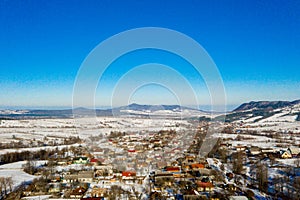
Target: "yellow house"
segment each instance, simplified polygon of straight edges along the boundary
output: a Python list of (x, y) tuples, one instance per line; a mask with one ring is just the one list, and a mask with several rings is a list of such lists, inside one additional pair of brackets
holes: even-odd
[(292, 158), (292, 155), (287, 151), (283, 151), (281, 154), (281, 158), (286, 159)]

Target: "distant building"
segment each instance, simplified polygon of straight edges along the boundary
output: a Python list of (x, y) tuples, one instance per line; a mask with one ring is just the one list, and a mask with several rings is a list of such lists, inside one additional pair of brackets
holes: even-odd
[(100, 188), (94, 187), (91, 192), (91, 196), (94, 197), (104, 197), (105, 193), (106, 195), (107, 189), (103, 188)]
[(68, 174), (64, 176), (62, 180), (63, 183), (71, 183), (79, 181), (78, 180), (78, 174)]
[(280, 154), (281, 158), (285, 159), (292, 158), (292, 154), (288, 151), (283, 150), (279, 152), (281, 153)]
[(172, 167), (166, 167), (166, 171), (169, 172), (180, 172), (180, 167), (176, 166)]
[(92, 171), (80, 171), (78, 174), (78, 180), (79, 182), (88, 183), (92, 182), (94, 177), (94, 172)]
[(212, 183), (210, 182), (197, 182), (197, 185), (198, 191), (203, 192), (207, 192), (212, 191), (214, 187)]
[(296, 147), (289, 147), (288, 149), (289, 153), (293, 156), (291, 157), (297, 157), (300, 153), (300, 148)]
[(252, 146), (250, 149), (250, 154), (256, 156), (254, 155), (259, 155), (261, 152), (261, 148), (260, 148), (256, 146)]
[(136, 172), (127, 171), (123, 171), (122, 173), (122, 177), (129, 177), (136, 176)]
[(127, 171), (123, 171), (122, 174), (122, 179), (124, 183), (130, 184), (135, 183), (136, 177), (136, 172)]
[(230, 195), (229, 200), (247, 200), (249, 199), (245, 196), (231, 196)]
[(73, 162), (75, 164), (87, 164), (89, 161), (88, 157), (78, 157), (74, 159)]
[(79, 198), (83, 197), (84, 193), (85, 195), (86, 189), (82, 187), (79, 187), (75, 189), (71, 192), (70, 197), (71, 198)]
[(191, 167), (193, 170), (196, 169), (201, 169), (205, 168), (205, 165), (200, 163), (195, 163), (197, 164), (192, 164)]

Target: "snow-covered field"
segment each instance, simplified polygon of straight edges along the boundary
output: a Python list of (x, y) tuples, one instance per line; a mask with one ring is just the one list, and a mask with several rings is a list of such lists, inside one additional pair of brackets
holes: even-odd
[(276, 159), (278, 162), (282, 164), (291, 166), (296, 167), (300, 165), (299, 158), (294, 158), (290, 159)]
[(279, 112), (275, 114), (265, 118), (262, 116), (254, 116), (250, 115), (247, 119), (241, 119), (235, 122), (241, 123), (240, 122), (244, 123), (242, 128), (243, 128), (260, 131), (268, 131), (272, 130), (277, 131), (292, 131), (296, 133), (300, 133), (300, 121), (296, 120), (300, 111), (300, 105), (298, 104), (291, 107), (286, 107), (274, 110), (274, 112)]
[(9, 152), (24, 151), (37, 151), (43, 149), (52, 149), (57, 147), (55, 146), (45, 146), (41, 145), (37, 147), (29, 147), (32, 141), (44, 143), (46, 137), (48, 142), (50, 139), (58, 144), (60, 149), (71, 145), (62, 145), (58, 143), (62, 142), (65, 138), (72, 136), (78, 136), (84, 140), (92, 135), (98, 136), (99, 135), (106, 135), (114, 131), (127, 132), (133, 132), (142, 134), (162, 130), (168, 130), (172, 129), (178, 131), (183, 131), (189, 129), (193, 126), (190, 122), (186, 120), (165, 118), (144, 118), (122, 117), (100, 117), (96, 118), (56, 119), (43, 119), (9, 120), (0, 120), (0, 133), (1, 143), (5, 143), (10, 144), (11, 142), (27, 144), (28, 148), (6, 148), (0, 150), (0, 154), (4, 154)]
[[(0, 120), (0, 137), (2, 143), (8, 143), (12, 142), (38, 140), (42, 142), (46, 136), (50, 140), (59, 141), (71, 136), (78, 136), (82, 138), (87, 138), (92, 135), (106, 135), (113, 131), (130, 132), (142, 133), (145, 132), (155, 132), (155, 131), (172, 129), (178, 131), (185, 131), (195, 127), (195, 124), (191, 124), (188, 120), (157, 117), (146, 118), (136, 117), (108, 117), (65, 119), (37, 119), (15, 120)], [(296, 115), (286, 115), (292, 112), (289, 110), (284, 110), (282, 113), (276, 114), (268, 118), (253, 122), (261, 117), (251, 117), (244, 121), (243, 125), (238, 128), (240, 129), (255, 130), (262, 132), (271, 130), (278, 131), (292, 131), (297, 132), (300, 127), (300, 122), (294, 120)], [(276, 145), (274, 140), (264, 136), (242, 135), (248, 138), (247, 140), (239, 141), (235, 141), (236, 135), (229, 134), (222, 134), (216, 133), (213, 137), (232, 138), (234, 145), (240, 144), (244, 145), (251, 144), (255, 144), (260, 147), (273, 147)], [(0, 150), (0, 154), (21, 150), (38, 150), (42, 148), (53, 148), (51, 147), (32, 147), (34, 148), (22, 149), (12, 149)], [(295, 137), (296, 141), (300, 138)]]
[(203, 116), (206, 117), (214, 117), (218, 115), (214, 114), (206, 113), (205, 112), (197, 110), (189, 109), (178, 109), (168, 110), (164, 109), (152, 111), (150, 110), (133, 110), (127, 109), (125, 110), (121, 110), (119, 111), (123, 114), (133, 115), (131, 114), (140, 115), (146, 115), (152, 117), (174, 117), (178, 118), (195, 117)]
[[(23, 171), (23, 165), (26, 164), (26, 161), (20, 161), (18, 162), (11, 163), (9, 164), (5, 164), (0, 166), (0, 177), (12, 177), (13, 183), (13, 187), (17, 187), (18, 186), (24, 182), (28, 182), (33, 180), (34, 179), (38, 177), (28, 174)], [(36, 166), (44, 165), (47, 161), (36, 161)]]
[(25, 197), (24, 197), (21, 199), (28, 200), (47, 200), (53, 195), (41, 195), (39, 196)]
[(276, 148), (276, 144), (275, 139), (270, 138), (262, 135), (261, 136), (259, 135), (241, 134), (239, 135), (246, 139), (237, 140), (237, 138), (238, 134), (231, 134), (217, 133), (212, 136), (217, 137), (218, 137), (231, 140), (228, 142), (234, 146), (242, 145), (245, 146), (250, 146), (252, 145), (263, 148), (268, 148), (273, 147), (275, 150)]
[(17, 120), (1, 120), (0, 129), (0, 135), (2, 142), (10, 142), (17, 139), (31, 139), (42, 140), (45, 136), (57, 138), (73, 136), (83, 133), (83, 135), (95, 134), (99, 135), (100, 134), (110, 133), (112, 131), (136, 131), (149, 130), (174, 129), (179, 130), (184, 129), (190, 126), (189, 122), (185, 120), (175, 119), (167, 119), (157, 118), (149, 119), (145, 118), (111, 117), (100, 117), (96, 119), (92, 118), (64, 119), (39, 119)]
[(12, 169), (14, 170), (6, 169), (1, 169), (0, 172), (0, 177), (12, 177), (13, 183), (13, 188), (14, 188), (20, 185), (24, 182), (26, 182), (25, 183), (33, 180), (38, 177), (26, 173), (20, 169)]

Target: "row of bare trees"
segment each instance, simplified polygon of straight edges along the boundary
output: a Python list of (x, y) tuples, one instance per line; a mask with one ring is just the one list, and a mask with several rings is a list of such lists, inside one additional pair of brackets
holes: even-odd
[(28, 151), (16, 152), (12, 152), (1, 155), (0, 156), (0, 164), (5, 164), (19, 161), (30, 160), (50, 160), (48, 159), (54, 156), (56, 156), (65, 157), (65, 153), (67, 152), (71, 152), (77, 155), (78, 151), (82, 151), (82, 149), (78, 147), (71, 146), (71, 147), (68, 148), (68, 147), (60, 149), (59, 148), (49, 149), (48, 150), (42, 149), (38, 151)]
[(9, 143), (0, 143), (0, 149), (22, 148), (37, 147), (49, 146), (66, 145), (70, 145), (78, 143), (80, 143), (83, 141), (77, 136), (78, 137), (71, 136), (67, 138), (64, 138), (60, 140), (54, 139), (56, 140), (50, 139), (46, 136), (44, 137), (43, 141), (39, 140), (36, 140), (34, 137), (33, 139), (28, 142), (30, 143), (24, 142), (21, 138), (17, 138), (14, 134), (11, 138), (17, 141), (12, 141)]
[(56, 150), (42, 150), (38, 151), (31, 151), (13, 152), (1, 155), (0, 160), (1, 160), (1, 164), (5, 164), (19, 161), (35, 159), (45, 160), (49, 158), (49, 156), (54, 155), (55, 152), (56, 154)]
[(13, 188), (13, 182), (12, 177), (0, 177), (0, 199), (4, 196), (8, 194), (10, 192), (12, 192)]

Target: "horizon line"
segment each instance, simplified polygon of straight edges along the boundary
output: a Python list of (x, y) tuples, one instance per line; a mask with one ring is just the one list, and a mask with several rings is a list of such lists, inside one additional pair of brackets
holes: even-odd
[(130, 103), (132, 104), (124, 105), (110, 106), (106, 105), (88, 106), (79, 106), (75, 107), (71, 106), (25, 106), (22, 105), (18, 106), (10, 106), (0, 105), (0, 110), (59, 110), (76, 109), (80, 108), (89, 109), (102, 109), (102, 110), (128, 106), (133, 104), (149, 106), (178, 106), (185, 107), (193, 109), (197, 109), (205, 111), (215, 111), (207, 108), (211, 108), (213, 107), (217, 108), (224, 107), (225, 105), (225, 110), (227, 111), (232, 110), (242, 104), (233, 104), (221, 105), (217, 105), (213, 106), (208, 104), (194, 105), (190, 105), (186, 104), (182, 105), (176, 104), (148, 104), (134, 103)]

